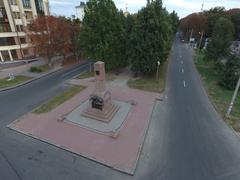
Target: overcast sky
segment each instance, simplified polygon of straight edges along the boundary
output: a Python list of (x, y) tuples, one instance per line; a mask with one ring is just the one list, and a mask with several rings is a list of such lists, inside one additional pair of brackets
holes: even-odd
[[(178, 13), (180, 17), (184, 17), (189, 14), (195, 12), (197, 12), (201, 11), (202, 5), (204, 1), (204, 5), (203, 9), (206, 10), (216, 6), (223, 6), (227, 9), (236, 8), (240, 8), (240, 0), (163, 0), (163, 4), (167, 9), (170, 12), (174, 10)], [(50, 4), (51, 12), (54, 15), (63, 15), (68, 16), (75, 15), (75, 6), (79, 5), (81, 0), (49, 0)], [(114, 0), (115, 3), (118, 8), (121, 9), (125, 10), (126, 6), (127, 3), (128, 5), (128, 9), (130, 13), (134, 13), (141, 9), (141, 7), (145, 6), (146, 2), (146, 0)]]

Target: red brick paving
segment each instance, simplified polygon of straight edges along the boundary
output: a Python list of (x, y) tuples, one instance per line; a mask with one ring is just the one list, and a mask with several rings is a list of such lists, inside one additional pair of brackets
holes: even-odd
[(115, 86), (108, 87), (114, 99), (121, 101), (128, 101), (133, 100), (137, 102), (137, 105), (133, 107), (129, 113), (125, 122), (119, 133), (119, 137), (115, 139), (105, 135), (93, 132), (75, 125), (64, 122), (58, 122), (57, 119), (63, 115), (69, 113), (83, 102), (88, 99), (89, 96), (94, 89), (94, 85), (90, 82), (77, 80), (73, 82), (88, 85), (88, 87), (80, 93), (74, 97), (47, 114), (38, 115), (30, 113), (20, 119), (9, 125), (10, 128), (20, 132), (42, 140), (80, 155), (94, 160), (116, 169), (130, 174), (134, 174), (139, 155), (143, 142), (155, 102), (155, 98), (159, 96), (159, 94), (130, 89), (126, 88), (122, 88)]

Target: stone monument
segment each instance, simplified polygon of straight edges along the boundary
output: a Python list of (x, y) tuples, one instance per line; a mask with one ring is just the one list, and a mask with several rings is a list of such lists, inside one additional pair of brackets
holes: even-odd
[(112, 101), (111, 96), (111, 92), (106, 89), (105, 78), (105, 66), (104, 62), (99, 61), (94, 64), (95, 80), (95, 89), (89, 99), (89, 105), (87, 109), (81, 115), (89, 118), (105, 122), (110, 122), (119, 109), (119, 106), (115, 105)]

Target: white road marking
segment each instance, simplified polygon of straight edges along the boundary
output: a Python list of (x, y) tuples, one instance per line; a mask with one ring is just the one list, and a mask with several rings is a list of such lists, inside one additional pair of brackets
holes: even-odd
[(183, 64), (183, 61), (181, 61), (181, 64)]
[(182, 67), (182, 73), (184, 73), (184, 69)]
[(61, 78), (65, 78), (66, 77), (70, 74), (74, 72), (78, 71), (83, 68), (87, 66), (91, 66), (90, 65), (89, 63), (86, 64), (79, 67), (77, 67), (74, 69), (60, 76)]
[(186, 83), (187, 82), (183, 81), (183, 86), (186, 87)]

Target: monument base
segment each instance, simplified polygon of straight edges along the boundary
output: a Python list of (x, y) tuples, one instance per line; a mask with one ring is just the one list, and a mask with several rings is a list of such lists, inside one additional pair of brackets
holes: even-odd
[(107, 108), (106, 108), (103, 110), (95, 109), (91, 107), (87, 107), (89, 108), (83, 113), (81, 115), (85, 117), (97, 120), (102, 121), (107, 123), (110, 122), (118, 111), (120, 107), (117, 105), (111, 103), (111, 105)]

